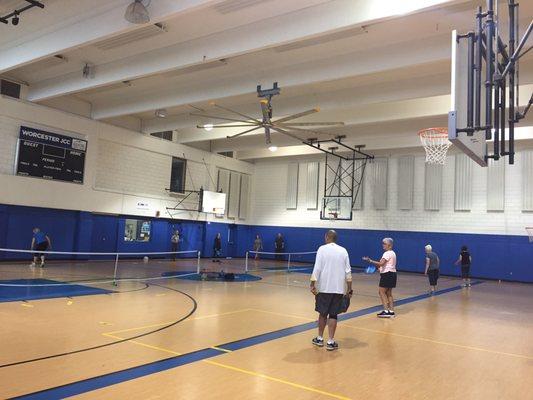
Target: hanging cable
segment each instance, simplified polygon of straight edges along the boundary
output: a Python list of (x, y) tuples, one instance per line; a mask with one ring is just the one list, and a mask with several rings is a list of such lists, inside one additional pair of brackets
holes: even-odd
[(213, 190), (216, 191), (217, 191), (217, 186), (210, 172), (209, 167), (205, 160), (205, 158), (202, 158), (203, 163), (207, 171), (207, 172), (212, 184), (213, 184)]

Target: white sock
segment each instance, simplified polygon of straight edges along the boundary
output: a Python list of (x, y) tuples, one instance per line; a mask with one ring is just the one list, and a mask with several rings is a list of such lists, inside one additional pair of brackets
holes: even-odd
[(326, 342), (329, 344), (331, 344), (335, 342), (334, 339), (335, 338), (331, 338)]
[(323, 337), (321, 336), (317, 336), (318, 341), (319, 340), (323, 340)]

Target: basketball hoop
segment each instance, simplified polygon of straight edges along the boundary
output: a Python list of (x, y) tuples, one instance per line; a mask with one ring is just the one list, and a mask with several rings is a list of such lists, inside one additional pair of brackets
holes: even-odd
[(448, 139), (448, 133), (447, 128), (428, 128), (419, 131), (418, 134), (422, 144), (426, 152), (426, 163), (431, 164), (445, 164), (446, 156), (448, 148), (453, 144)]
[(527, 227), (525, 228), (529, 237), (529, 242), (532, 243), (533, 243), (533, 226), (531, 227)]
[(330, 214), (330, 219), (333, 220), (337, 220), (338, 218), (338, 212), (328, 212), (329, 216)]

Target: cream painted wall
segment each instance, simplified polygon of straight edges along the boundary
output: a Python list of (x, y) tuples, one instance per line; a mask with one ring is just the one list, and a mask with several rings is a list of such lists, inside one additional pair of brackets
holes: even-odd
[[(217, 169), (221, 168), (253, 176), (254, 164), (224, 157), (186, 146), (152, 137), (80, 116), (27, 102), (0, 97), (0, 203), (108, 213), (155, 216), (156, 211), (160, 211), (161, 216), (168, 216), (165, 211), (167, 206), (172, 208), (178, 201), (178, 197), (170, 196), (164, 189), (169, 186), (171, 158), (175, 156), (187, 159), (188, 169), (186, 180), (187, 189), (197, 190), (201, 187), (213, 190), (216, 184)], [(17, 139), (20, 125), (26, 125), (59, 133), (82, 137), (89, 140), (83, 185), (45, 180), (14, 175), (14, 168)], [(195, 219), (214, 219), (214, 217), (192, 212), (173, 212), (174, 218)], [(139, 209), (137, 202), (148, 203), (147, 209)], [(198, 203), (194, 200), (187, 204), (193, 207)]]

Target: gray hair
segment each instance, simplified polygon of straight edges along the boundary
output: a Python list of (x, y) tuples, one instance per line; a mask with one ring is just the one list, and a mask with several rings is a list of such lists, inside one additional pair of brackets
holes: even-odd
[(384, 242), (388, 244), (392, 247), (394, 242), (392, 238), (386, 237), (388, 238), (384, 238), (383, 241)]
[(428, 252), (431, 252), (432, 250), (432, 246), (429, 244), (425, 246), (425, 250)]

